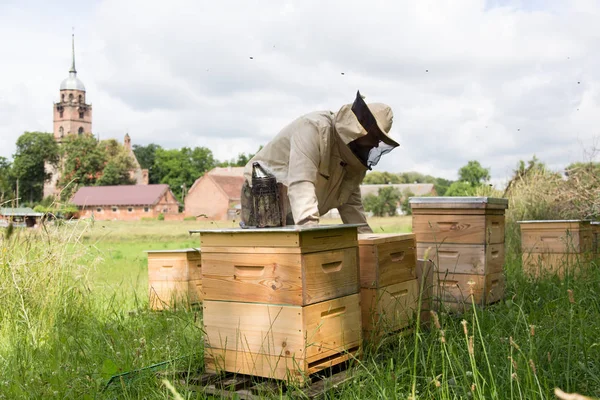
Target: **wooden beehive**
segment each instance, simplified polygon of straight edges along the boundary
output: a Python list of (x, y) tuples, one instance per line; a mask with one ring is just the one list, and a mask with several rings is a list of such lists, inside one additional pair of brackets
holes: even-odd
[(600, 255), (600, 221), (592, 221), (591, 224), (593, 231), (593, 235), (594, 239), (593, 244), (594, 253), (596, 256)]
[(506, 199), (483, 197), (425, 197), (410, 199), (413, 216), (413, 232), (416, 236), (418, 258), (431, 260), (435, 266), (433, 295), (436, 299), (446, 304), (447, 308), (459, 310), (475, 301), (479, 305), (489, 304), (502, 298), (504, 294), (504, 280), (503, 276), (504, 260), (505, 214), (508, 203)]
[(199, 249), (179, 249), (177, 250), (163, 250), (147, 251), (148, 257), (148, 273), (150, 308), (156, 310), (173, 307), (177, 305), (187, 305), (202, 302), (202, 288), (201, 254)]
[(360, 234), (358, 236), (360, 263), (360, 282), (361, 288), (379, 288), (406, 281), (416, 278), (415, 270), (416, 266), (416, 243), (414, 234)]
[(205, 299), (211, 300), (234, 301), (297, 305), (307, 305), (359, 292), (357, 232), (356, 226), (340, 225), (301, 228), (297, 226), (260, 229), (237, 229), (194, 231), (200, 232), (202, 251), (202, 282)]
[(304, 306), (205, 300), (204, 304), (205, 356), (205, 367), (208, 372), (224, 371), (292, 381), (302, 383), (306, 381), (309, 375), (336, 364), (343, 362), (356, 355), (361, 346), (362, 336), (360, 324), (361, 312), (359, 302), (359, 293)]
[(303, 382), (309, 375), (322, 369), (345, 361), (357, 353), (362, 339), (359, 286), (357, 225), (306, 226), (289, 226), (277, 228), (206, 230), (199, 231), (202, 248), (202, 279), (204, 298), (205, 363), (207, 371), (224, 371)]
[(413, 318), (417, 307), (418, 287), (416, 276), (416, 257), (415, 234), (360, 234), (357, 239), (359, 244), (361, 299), (363, 333), (367, 336), (375, 338), (385, 333), (397, 331), (407, 326)]
[(523, 268), (526, 273), (536, 276), (546, 273), (562, 275), (582, 262), (589, 260), (594, 250), (594, 228), (589, 221), (579, 220), (545, 220), (543, 221), (519, 221), (521, 232), (521, 241)]

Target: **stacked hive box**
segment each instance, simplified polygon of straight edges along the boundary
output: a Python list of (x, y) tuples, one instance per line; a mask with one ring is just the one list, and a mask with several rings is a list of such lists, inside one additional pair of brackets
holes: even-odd
[(507, 199), (480, 197), (424, 197), (410, 199), (413, 216), (413, 229), (417, 242), (417, 257), (421, 259), (428, 258), (435, 266), (433, 291), (435, 298), (441, 301), (449, 309), (460, 310), (471, 305), (472, 301), (480, 305), (490, 304), (504, 297), (504, 287), (505, 283), (503, 274), (504, 254), (505, 211), (508, 206)]
[(597, 258), (600, 254), (600, 221), (592, 221), (591, 224), (593, 230), (594, 238), (594, 253)]
[(562, 275), (581, 261), (589, 260), (594, 246), (594, 235), (593, 228), (589, 221), (575, 220), (552, 220), (548, 221), (520, 221), (523, 269), (526, 273), (536, 276), (547, 273)]
[(303, 227), (293, 226), (278, 228), (209, 230), (197, 231), (201, 234), (203, 286), (204, 293), (203, 314), (205, 337), (205, 364), (207, 371), (225, 371), (302, 382), (312, 373), (347, 360), (358, 352), (362, 340), (359, 285), (357, 225), (337, 225), (333, 226)]
[(417, 305), (418, 289), (416, 273), (416, 247), (414, 234), (360, 234), (359, 239), (361, 300), (363, 333), (367, 337), (378, 337), (383, 333), (397, 331), (407, 326), (413, 317)]
[(149, 298), (151, 309), (158, 310), (173, 307), (177, 305), (186, 305), (202, 302), (201, 259), (200, 249), (183, 249), (181, 250), (167, 250), (147, 251), (148, 259)]

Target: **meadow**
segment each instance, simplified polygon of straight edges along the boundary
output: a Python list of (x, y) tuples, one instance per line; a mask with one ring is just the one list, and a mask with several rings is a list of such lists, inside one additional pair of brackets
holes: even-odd
[[(153, 313), (148, 310), (147, 268), (145, 250), (198, 247), (200, 238), (187, 232), (194, 229), (233, 226), (233, 223), (145, 221), (135, 222), (79, 221), (30, 231), (4, 231), (0, 246), (0, 398), (103, 398), (150, 399), (173, 398), (173, 394), (155, 374), (159, 371), (203, 371), (203, 352), (200, 309), (183, 309)], [(600, 396), (600, 269), (597, 264), (581, 263), (588, 271), (583, 279), (570, 274), (560, 281), (555, 275), (533, 280), (522, 273), (518, 228), (511, 223), (507, 226), (506, 293), (504, 300), (484, 309), (476, 307), (461, 314), (439, 312), (428, 329), (415, 326), (413, 335), (392, 335), (377, 345), (368, 347), (363, 358), (353, 363), (353, 381), (328, 393), (327, 398), (346, 399), (368, 398), (505, 399), (554, 398), (554, 388), (594, 396)], [(373, 218), (370, 223), (376, 232), (410, 232), (410, 217)], [(204, 398), (201, 394), (187, 391), (185, 387), (173, 380), (174, 389), (184, 398)]]

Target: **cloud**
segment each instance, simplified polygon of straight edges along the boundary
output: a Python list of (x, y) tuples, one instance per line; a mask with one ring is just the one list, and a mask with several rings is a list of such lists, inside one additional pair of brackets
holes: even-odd
[[(208, 146), (218, 159), (229, 159), (241, 152), (253, 152), (298, 115), (323, 108), (335, 111), (352, 100), (358, 88), (371, 101), (390, 103), (395, 115), (392, 133), (403, 146), (382, 159), (377, 169), (401, 172), (412, 170), (453, 179), (466, 162), (474, 159), (491, 168), (494, 183), (505, 179), (520, 159), (530, 159), (533, 154), (557, 169), (584, 157), (584, 151), (600, 134), (600, 57), (595, 50), (600, 5), (592, 1), (555, 2), (547, 1), (468, 0), (459, 2), (419, 1), (330, 1), (276, 2), (227, 0), (220, 2), (177, 0), (169, 3), (138, 0), (104, 0), (92, 5), (81, 2), (53, 8), (41, 2), (22, 5), (14, 1), (0, 11), (0, 34), (7, 37), (19, 35), (21, 40), (0, 42), (0, 51), (12, 61), (0, 81), (0, 156), (11, 156), (15, 140), (23, 130), (52, 129), (51, 103), (58, 98), (58, 86), (67, 73), (70, 57), (70, 26), (77, 25), (77, 68), (94, 108), (93, 129), (103, 137), (121, 138), (128, 131), (136, 144), (157, 143), (165, 147)], [(30, 19), (37, 22), (24, 31)]]

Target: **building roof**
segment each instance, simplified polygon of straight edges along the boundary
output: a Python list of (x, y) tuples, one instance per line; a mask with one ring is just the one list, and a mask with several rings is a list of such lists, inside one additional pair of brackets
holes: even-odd
[(44, 215), (43, 213), (37, 212), (36, 212), (32, 209), (28, 207), (24, 207), (20, 208), (0, 208), (0, 215), (7, 216), (29, 216), (40, 217)]
[(100, 206), (137, 205), (150, 206), (156, 204), (164, 193), (170, 189), (168, 184), (154, 184), (152, 185), (130, 185), (108, 186), (83, 187), (79, 189), (73, 197), (70, 203), (80, 206)]
[(234, 167), (228, 166), (230, 167), (218, 167), (214, 168), (207, 173), (210, 175), (233, 176), (243, 176), (244, 172), (244, 167)]
[(74, 39), (74, 35), (72, 35), (72, 65), (69, 71), (69, 77), (63, 80), (60, 86), (60, 90), (76, 90), (85, 91), (85, 87), (82, 81), (77, 78), (77, 72), (75, 66), (75, 62)]
[(241, 195), (241, 191), (244, 181), (244, 176), (227, 176), (213, 175), (209, 175), (210, 179), (214, 181), (216, 185), (220, 187), (223, 191), (229, 198), (229, 200), (240, 200)]
[(414, 196), (422, 196), (434, 193), (434, 184), (423, 183), (421, 184), (380, 184), (362, 185), (360, 186), (361, 194), (363, 198), (369, 194), (378, 195), (379, 189), (386, 187), (393, 187), (399, 190), (402, 195), (406, 190), (411, 192)]

